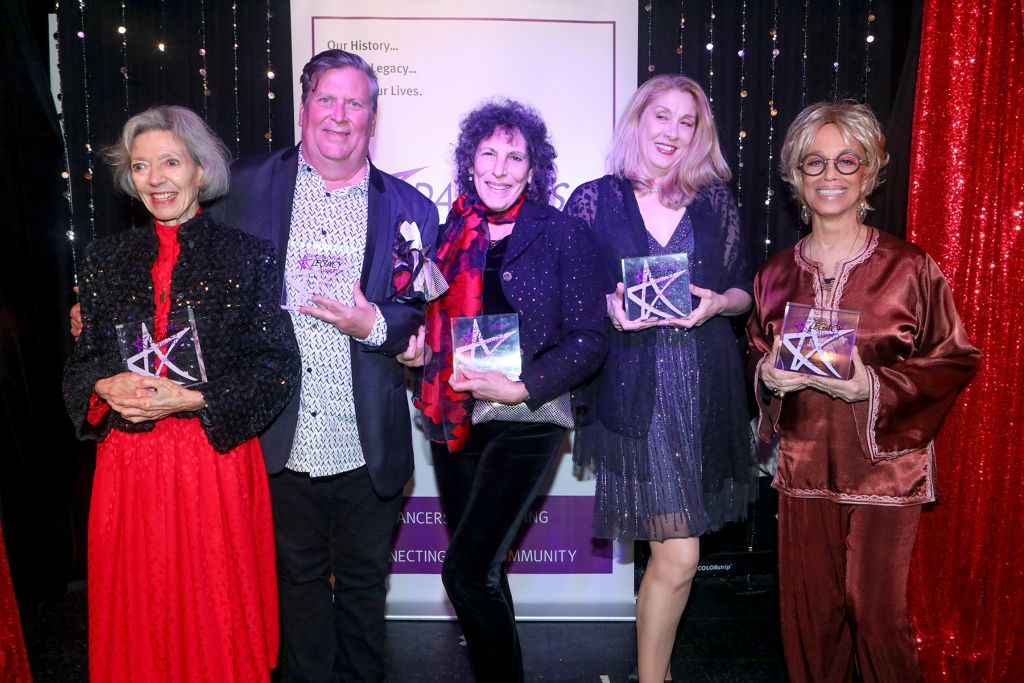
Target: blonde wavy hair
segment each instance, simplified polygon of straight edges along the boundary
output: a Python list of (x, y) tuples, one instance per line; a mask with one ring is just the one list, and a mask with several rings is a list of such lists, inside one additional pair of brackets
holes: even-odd
[(845, 143), (853, 150), (854, 142), (862, 148), (866, 157), (860, 197), (866, 210), (871, 208), (866, 199), (881, 182), (880, 171), (888, 164), (889, 156), (885, 150), (885, 137), (880, 124), (869, 106), (848, 100), (835, 103), (821, 102), (810, 105), (800, 112), (789, 127), (780, 154), (780, 171), (783, 178), (790, 186), (796, 201), (804, 204), (803, 175), (798, 168), (801, 160), (811, 148), (815, 137), (822, 126), (832, 124), (838, 128)]
[(673, 169), (669, 171), (660, 188), (659, 197), (664, 206), (675, 209), (690, 204), (698, 193), (707, 186), (728, 182), (732, 174), (722, 154), (715, 124), (707, 97), (700, 85), (691, 78), (680, 75), (659, 75), (648, 80), (632, 96), (616, 127), (607, 161), (608, 172), (631, 181), (636, 186), (651, 186), (653, 182), (643, 163), (640, 153), (639, 127), (642, 117), (655, 98), (666, 91), (677, 90), (692, 95), (696, 103), (697, 119), (693, 137)]

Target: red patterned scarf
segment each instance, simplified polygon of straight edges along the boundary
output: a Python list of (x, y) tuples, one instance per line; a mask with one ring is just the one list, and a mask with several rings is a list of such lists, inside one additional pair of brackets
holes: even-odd
[(455, 317), (475, 317), (482, 312), (483, 276), (489, 239), (487, 224), (505, 224), (514, 223), (525, 200), (525, 192), (505, 211), (493, 212), (476, 199), (462, 195), (454, 202), (438, 243), (435, 260), (449, 286), (447, 294), (429, 303), (426, 315), (426, 344), (432, 352), (431, 361), (424, 366), (421, 394), (415, 403), (425, 416), (427, 436), (431, 441), (446, 442), (451, 453), (463, 450), (471, 425), (473, 399), (470, 394), (453, 390), (448, 383), (453, 373), (451, 321)]

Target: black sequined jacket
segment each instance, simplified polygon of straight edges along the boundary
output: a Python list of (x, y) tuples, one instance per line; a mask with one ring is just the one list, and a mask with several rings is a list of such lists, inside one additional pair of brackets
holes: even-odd
[[(195, 388), (203, 392), (207, 406), (198, 412), (179, 413), (176, 417), (198, 417), (212, 447), (224, 453), (261, 432), (287, 404), (299, 382), (300, 363), (289, 317), (280, 308), (275, 251), (271, 245), (199, 214), (179, 228), (178, 238), (181, 250), (171, 277), (171, 314), (193, 307), (208, 380)], [(155, 231), (149, 226), (98, 239), (88, 246), (82, 270), (80, 299), (84, 329), (64, 373), (64, 398), (79, 439), (103, 440), (111, 428), (129, 432), (151, 432), (154, 421), (132, 424), (111, 410), (94, 426), (86, 418), (95, 381), (126, 370), (118, 348), (116, 324), (152, 322), (155, 313), (153, 283), (150, 270), (159, 250)]]

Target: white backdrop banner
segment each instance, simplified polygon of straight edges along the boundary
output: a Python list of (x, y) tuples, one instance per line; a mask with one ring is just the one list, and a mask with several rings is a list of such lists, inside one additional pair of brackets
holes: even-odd
[[(437, 205), (442, 222), (457, 195), (453, 183), (452, 157), (460, 119), (480, 103), (501, 96), (534, 106), (543, 115), (559, 155), (555, 206), (561, 208), (575, 186), (601, 175), (615, 120), (637, 85), (637, 8), (633, 0), (520, 0), (497, 9), (473, 0), (293, 0), (291, 9), (293, 60), (296, 73), (313, 54), (334, 47), (357, 53), (374, 66), (380, 86), (377, 127), (370, 154), (378, 167), (409, 182)], [(613, 619), (634, 617), (632, 549), (590, 540), (593, 482), (575, 478), (568, 453), (564, 453), (545, 496), (539, 499), (509, 557), (510, 578), (519, 618)], [(389, 617), (402, 618), (444, 618), (452, 615), (438, 574), (447, 544), (426, 439), (415, 433), (416, 473), (402, 517), (398, 521), (388, 600)], [(300, 102), (298, 79), (293, 77), (296, 103)]]

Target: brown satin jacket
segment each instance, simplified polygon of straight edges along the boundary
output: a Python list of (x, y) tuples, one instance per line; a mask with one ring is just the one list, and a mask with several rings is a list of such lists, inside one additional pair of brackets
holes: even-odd
[[(826, 287), (821, 269), (803, 256), (804, 240), (771, 258), (761, 269), (754, 281), (755, 308), (748, 322), (748, 359), (760, 413), (758, 435), (767, 442), (780, 433), (780, 458), (773, 486), (784, 494), (795, 497), (824, 498), (845, 504), (908, 505), (935, 501), (934, 440), (957, 395), (976, 372), (981, 355), (966, 336), (946, 280), (931, 257), (916, 246), (870, 228), (869, 237), (861, 251), (837, 265), (831, 291)], [(787, 301), (826, 308), (854, 309), (861, 314), (855, 343), (869, 375), (869, 399), (851, 404), (811, 388), (776, 398), (759, 382), (757, 369), (771, 349), (775, 336), (781, 327)]]

